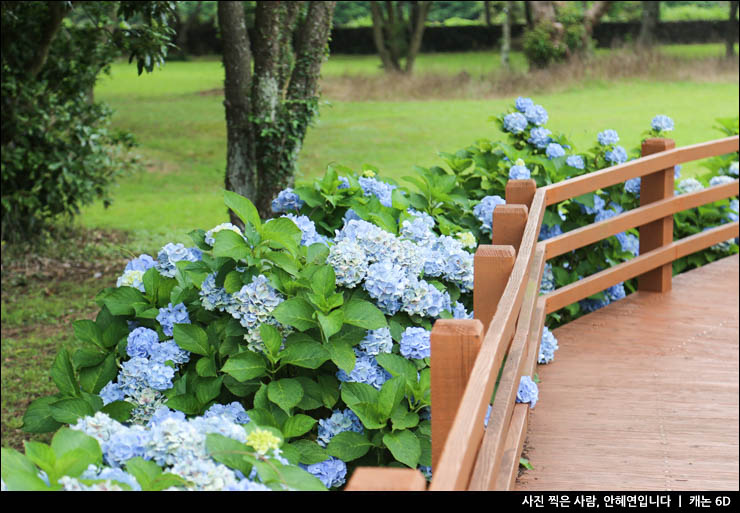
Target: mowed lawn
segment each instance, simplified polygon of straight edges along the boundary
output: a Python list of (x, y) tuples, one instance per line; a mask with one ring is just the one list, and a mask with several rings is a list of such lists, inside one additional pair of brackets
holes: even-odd
[[(79, 220), (84, 226), (133, 230), (138, 238), (154, 245), (174, 240), (188, 243), (187, 232), (196, 227), (206, 229), (227, 220), (222, 200), (226, 142), (222, 87), (224, 71), (221, 63), (213, 58), (171, 63), (151, 74), (137, 77), (135, 67), (122, 63), (113, 65), (111, 77), (101, 79), (94, 95), (114, 108), (113, 126), (133, 132), (141, 144), (138, 149), (147, 163), (146, 171), (121, 178), (114, 190), (114, 204), (105, 210), (100, 203), (86, 208)], [(441, 165), (439, 151), (454, 152), (481, 138), (503, 138), (489, 118), (504, 111), (513, 103), (514, 97), (480, 100), (377, 102), (341, 102), (323, 97), (319, 120), (310, 128), (299, 158), (300, 180), (320, 176), (332, 161), (357, 169), (365, 162), (380, 167), (381, 175), (399, 180), (411, 172), (413, 166)], [(612, 82), (598, 81), (574, 85), (563, 92), (531, 96), (549, 111), (548, 129), (568, 135), (578, 150), (584, 151), (594, 145), (597, 132), (610, 128), (617, 130), (626, 149), (635, 147), (655, 114), (669, 114), (676, 122), (674, 137), (679, 146), (721, 137), (721, 133), (713, 129), (714, 119), (738, 114), (738, 82), (659, 82), (633, 79)], [(489, 63), (493, 72), (500, 66), (496, 52), (420, 55), (417, 73), (481, 73)], [(380, 73), (376, 56), (334, 56), (323, 67), (324, 76)], [(693, 57), (720, 54), (720, 45), (693, 46), (686, 52)], [(699, 164), (684, 165), (684, 177), (701, 171)], [(520, 53), (511, 57), (516, 66), (527, 67)], [(679, 47), (669, 47), (668, 52), (677, 53)]]

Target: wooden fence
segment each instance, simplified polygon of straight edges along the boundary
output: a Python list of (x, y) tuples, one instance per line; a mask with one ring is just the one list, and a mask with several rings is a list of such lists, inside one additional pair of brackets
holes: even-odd
[[(674, 165), (738, 151), (738, 135), (676, 149), (673, 140), (647, 139), (643, 145), (640, 159), (537, 189), (534, 180), (509, 180), (506, 189), (506, 205), (497, 206), (493, 215), (493, 245), (480, 245), (474, 259), (474, 320), (437, 320), (431, 334), (432, 480), (429, 486), (420, 471), (412, 469), (359, 467), (351, 477), (345, 490), (510, 490), (515, 482), (526, 431), (529, 403), (515, 403), (520, 377), (534, 374), (545, 315), (631, 278), (638, 277), (638, 290), (664, 292), (671, 289), (672, 261), (739, 235), (739, 222), (728, 223), (673, 242), (673, 213), (738, 195), (738, 181), (674, 197)], [(538, 237), (546, 206), (636, 178), (641, 176), (640, 207), (538, 243)], [(640, 256), (541, 296), (540, 285), (546, 260), (635, 227), (640, 227)], [(501, 373), (487, 428), (483, 422), (501, 369)]]

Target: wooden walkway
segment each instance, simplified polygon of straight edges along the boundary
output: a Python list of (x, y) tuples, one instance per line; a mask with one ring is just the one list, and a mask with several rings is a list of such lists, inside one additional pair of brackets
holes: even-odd
[(738, 254), (674, 277), (672, 291), (665, 293), (638, 292), (554, 331), (560, 347), (552, 364), (537, 366), (541, 381), (539, 401), (530, 414), (525, 454), (535, 468), (519, 476), (515, 490), (739, 490), (739, 389)]

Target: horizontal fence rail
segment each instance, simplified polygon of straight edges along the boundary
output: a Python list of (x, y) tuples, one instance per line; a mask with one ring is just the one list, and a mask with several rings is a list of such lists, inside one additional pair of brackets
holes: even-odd
[[(739, 194), (739, 180), (692, 193), (673, 196), (673, 165), (737, 151), (739, 136), (735, 136), (676, 149), (672, 140), (649, 139), (643, 143), (643, 158), (537, 189), (534, 180), (509, 180), (506, 189), (506, 204), (495, 207), (493, 217), (493, 245), (480, 245), (475, 255), (474, 310), (476, 319), (437, 320), (431, 334), (432, 442), (433, 479), (427, 487), (423, 475), (416, 469), (357, 468), (346, 490), (507, 490), (513, 488), (518, 472), (519, 460), (527, 430), (529, 404), (516, 404), (515, 398), (521, 376), (534, 375), (545, 315), (636, 276), (640, 279), (639, 290), (670, 291), (670, 264), (677, 259), (739, 235), (740, 225), (737, 220), (673, 242), (672, 237), (673, 214)], [(641, 176), (641, 206), (607, 220), (582, 227), (545, 241), (537, 242), (546, 206)], [(640, 226), (640, 256), (545, 294), (539, 292), (546, 260)], [(500, 372), (488, 425), (484, 428), (484, 419)]]

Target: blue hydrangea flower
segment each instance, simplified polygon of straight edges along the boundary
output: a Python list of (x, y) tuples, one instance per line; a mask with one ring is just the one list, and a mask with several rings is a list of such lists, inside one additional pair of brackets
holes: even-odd
[(582, 170), (586, 167), (582, 156), (578, 155), (571, 155), (566, 158), (566, 163), (567, 165), (576, 169)]
[(605, 153), (605, 159), (609, 162), (615, 165), (623, 163), (627, 161), (628, 157), (625, 149), (621, 146), (617, 146), (612, 150), (610, 150)]
[(702, 190), (704, 188), (701, 183), (697, 180), (693, 178), (689, 178), (681, 181), (678, 185), (678, 193), (683, 194), (695, 192)]
[(100, 480), (110, 480), (129, 485), (132, 491), (141, 491), (141, 487), (137, 480), (130, 474), (118, 468), (103, 467), (102, 469), (98, 469), (95, 465), (90, 465), (80, 476), (81, 479)]
[(530, 130), (530, 136), (527, 141), (531, 144), (540, 149), (545, 149), (551, 140), (551, 136), (550, 138), (551, 131), (543, 127), (536, 127)]
[(515, 106), (518, 111), (522, 113), (526, 112), (527, 108), (534, 107), (534, 102), (530, 98), (518, 97), (515, 102)]
[(739, 175), (740, 169), (740, 164), (737, 160), (729, 166), (728, 171), (729, 175), (737, 177)]
[(354, 241), (346, 239), (340, 241), (336, 244), (331, 246), (327, 262), (334, 269), (337, 285), (353, 288), (365, 278), (368, 266), (366, 253), (359, 244)]
[(188, 363), (190, 356), (190, 352), (182, 349), (172, 340), (167, 340), (156, 345), (153, 350), (150, 357), (151, 361), (160, 363), (164, 363), (168, 361), (178, 364)]
[(205, 310), (217, 310), (222, 312), (235, 303), (231, 295), (227, 293), (223, 287), (216, 287), (216, 274), (213, 273), (208, 275), (201, 285), (201, 289), (199, 292), (201, 303)]
[(541, 226), (540, 233), (538, 239), (540, 241), (549, 239), (563, 234), (562, 229), (560, 225), (555, 225), (548, 227), (544, 222)]
[(349, 189), (350, 185), (349, 180), (345, 177), (339, 176), (338, 179), (341, 183), (336, 188), (340, 190), (345, 189)]
[(534, 105), (527, 107), (524, 113), (526, 120), (530, 123), (537, 125), (544, 125), (548, 120), (548, 114), (546, 110), (540, 105)]
[(342, 410), (333, 410), (332, 415), (326, 419), (320, 419), (318, 422), (318, 430), (317, 443), (323, 447), (327, 445), (333, 437), (342, 432), (349, 431), (360, 433), (364, 433), (364, 428), (362, 423), (355, 413), (350, 408)]
[(554, 352), (559, 348), (557, 339), (547, 326), (544, 326), (541, 339), (538, 357), (538, 363), (543, 364), (549, 364), (554, 358)]
[(490, 403), (487, 407), (487, 410), (484, 419), (484, 427), (488, 427), (487, 426), (490, 420), (490, 416), (492, 412), (492, 406)]
[(604, 146), (608, 146), (613, 145), (619, 142), (619, 138), (618, 134), (615, 130), (609, 129), (601, 132), (597, 135), (597, 139), (600, 145)]
[(709, 184), (712, 187), (720, 185), (724, 185), (730, 183), (732, 183), (736, 180), (731, 177), (724, 175), (719, 175), (711, 178)]
[(538, 399), (538, 385), (528, 376), (521, 376), (520, 383), (516, 398), (516, 403), (530, 403), (530, 408), (534, 408), (535, 405)]
[(382, 386), (391, 376), (387, 371), (380, 366), (375, 357), (364, 352), (357, 348), (353, 348), (356, 356), (355, 366), (352, 371), (348, 374), (341, 368), (336, 375), (338, 380), (342, 382), (349, 382), (364, 383), (370, 385), (379, 390)]
[(624, 283), (620, 283), (608, 288), (605, 292), (611, 303), (612, 302), (617, 301), (624, 298), (626, 294), (624, 287)]
[(473, 319), (473, 312), (468, 313), (464, 305), (457, 301), (452, 305), (452, 312), (453, 318), (458, 319)]
[(156, 265), (155, 261), (150, 255), (146, 254), (142, 254), (128, 262), (125, 268), (125, 271), (139, 271), (144, 272)]
[(304, 215), (298, 216), (291, 214), (287, 214), (280, 217), (291, 219), (302, 232), (302, 238), (300, 244), (304, 246), (309, 246), (315, 243), (320, 243), (328, 246), (327, 238), (317, 233), (314, 222)]
[(682, 167), (681, 165), (677, 165), (675, 166), (674, 167), (674, 180), (678, 180), (679, 179), (681, 175), (681, 171)]
[(176, 268), (175, 263), (181, 261), (198, 262), (202, 257), (202, 252), (196, 248), (187, 248), (182, 244), (175, 244), (169, 243), (162, 248), (158, 254), (156, 267), (160, 274), (166, 277), (174, 277), (176, 273)]
[(177, 421), (185, 421), (186, 419), (185, 414), (180, 411), (172, 410), (165, 406), (161, 406), (156, 410), (148, 421), (147, 426), (151, 428), (153, 426), (167, 419), (173, 419)]
[(143, 278), (144, 272), (136, 270), (125, 270), (123, 274), (118, 278), (116, 283), (116, 287), (127, 286), (135, 288), (141, 291), (141, 292), (145, 292), (145, 288), (143, 282)]
[(112, 402), (117, 401), (124, 400), (125, 396), (119, 385), (112, 381), (111, 381), (100, 390), (99, 395), (103, 401), (103, 405), (106, 405)]
[(515, 165), (510, 168), (509, 173), (509, 179), (516, 180), (528, 179), (531, 177), (530, 170), (525, 167), (526, 166), (520, 165)]
[(556, 143), (550, 143), (547, 145), (546, 154), (547, 158), (551, 160), (555, 158), (565, 156), (565, 151), (561, 145)]
[(345, 213), (343, 217), (343, 223), (346, 225), (349, 221), (354, 220), (362, 220), (362, 219), (356, 212), (356, 211), (350, 208)]
[(294, 192), (292, 188), (288, 187), (280, 192), (276, 198), (271, 201), (271, 208), (274, 213), (280, 213), (292, 211), (298, 211), (304, 205), (304, 201)]
[(408, 219), (404, 220), (401, 225), (400, 235), (415, 242), (430, 242), (434, 237), (433, 229), (435, 225), (434, 219), (429, 215), (425, 213), (418, 213), (419, 215), (410, 220)]
[(235, 401), (226, 405), (220, 404), (213, 404), (203, 415), (204, 418), (223, 416), (227, 417), (233, 424), (245, 424), (250, 422), (250, 418), (242, 405)]
[(376, 196), (383, 206), (390, 207), (392, 206), (392, 192), (396, 187), (396, 186), (383, 182), (371, 177), (360, 177), (358, 180), (365, 196)]
[(301, 465), (304, 469), (316, 477), (328, 488), (333, 488), (341, 486), (345, 483), (347, 470), (346, 464), (341, 460), (331, 456), (330, 458), (322, 462), (305, 466)]
[(120, 430), (105, 443), (101, 447), (105, 462), (112, 467), (120, 467), (131, 458), (138, 457), (146, 458), (147, 454), (147, 447), (150, 437), (148, 431), (144, 428), (140, 426), (133, 426), (129, 428), (123, 428)]
[(126, 348), (127, 354), (131, 357), (138, 357), (147, 358), (154, 352), (155, 348), (159, 343), (159, 337), (156, 331), (155, 331), (148, 328), (140, 327), (135, 329), (128, 335)]
[(639, 198), (640, 194), (641, 184), (641, 177), (635, 177), (637, 178), (630, 179), (626, 181), (624, 187), (625, 191), (630, 193), (634, 195)]
[(664, 115), (656, 115), (651, 122), (651, 128), (657, 132), (668, 131), (672, 131), (674, 128), (674, 124), (673, 120), (669, 117)]
[(587, 298), (579, 301), (580, 308), (588, 313), (593, 312), (606, 306), (611, 302), (607, 296), (603, 299), (599, 299)]
[(443, 310), (451, 310), (451, 302), (450, 297), (447, 291), (441, 291), (434, 286), (423, 280), (419, 280), (414, 277), (408, 280), (408, 284), (403, 292), (401, 309), (410, 315), (417, 315), (435, 318), (439, 316)]
[(738, 221), (739, 204), (738, 199), (733, 199), (730, 203), (728, 213), (725, 215), (730, 222), (734, 222)]
[(409, 327), (403, 332), (400, 344), (400, 352), (403, 357), (410, 359), (421, 359), (430, 357), (430, 331), (419, 327)]
[(623, 232), (615, 235), (619, 242), (623, 251), (632, 253), (635, 256), (639, 255), (639, 238), (632, 234), (628, 234)]
[(160, 308), (156, 319), (162, 327), (165, 335), (172, 336), (175, 323), (176, 324), (191, 324), (187, 309), (183, 303), (180, 303), (174, 306), (170, 302), (167, 307)]
[(528, 122), (526, 116), (520, 113), (516, 112), (508, 114), (504, 117), (503, 126), (505, 130), (514, 134), (518, 134), (522, 132), (527, 128)]
[(374, 330), (368, 330), (365, 338), (359, 343), (359, 348), (367, 354), (375, 356), (381, 353), (389, 353), (392, 351), (393, 343), (389, 328), (381, 328)]
[(364, 284), (364, 288), (372, 298), (376, 300), (378, 307), (383, 311), (389, 315), (394, 315), (401, 307), (401, 301), (405, 289), (408, 284), (408, 279), (404, 270), (401, 266), (396, 265), (389, 261), (383, 261), (374, 263), (368, 267), (367, 273)]
[(546, 263), (544, 267), (543, 275), (540, 286), (540, 293), (547, 293), (551, 292), (555, 290), (555, 281), (554, 274), (552, 268), (552, 264)]
[(594, 202), (594, 206), (592, 207), (578, 202), (580, 207), (581, 211), (586, 213), (592, 215), (596, 214), (604, 209), (605, 205), (605, 200), (601, 198), (597, 193), (593, 195)]
[(506, 203), (504, 199), (497, 195), (484, 197), (479, 204), (476, 205), (473, 209), (473, 214), (478, 218), (482, 225), (481, 232), (491, 234), (492, 230), (493, 213), (496, 206), (501, 205)]
[(279, 328), (282, 326), (271, 316), (272, 312), (284, 299), (281, 294), (270, 285), (268, 279), (263, 275), (258, 275), (253, 278), (251, 282), (232, 295), (233, 303), (226, 307), (226, 311), (233, 317), (238, 320), (242, 326), (248, 330), (244, 337), (247, 342), (247, 347), (253, 351), (264, 351), (264, 346), (259, 331), (259, 327), (263, 322)]

